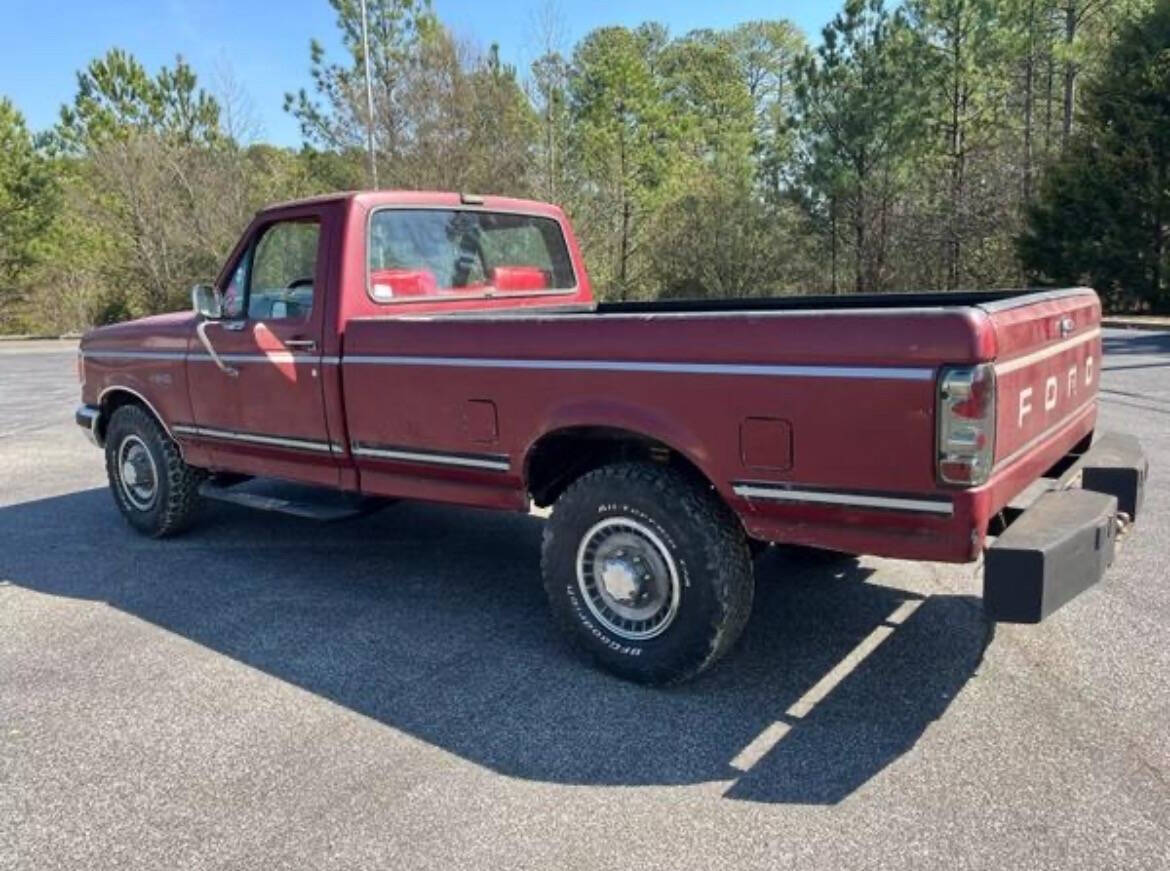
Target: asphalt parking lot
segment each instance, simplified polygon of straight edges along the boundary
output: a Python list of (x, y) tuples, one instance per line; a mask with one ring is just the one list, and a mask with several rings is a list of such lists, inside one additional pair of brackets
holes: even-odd
[(758, 564), (757, 606), (740, 645), (717, 669), (681, 689), (649, 691), (589, 670), (567, 650), (547, 617), (537, 569), (541, 519), (403, 503), (349, 524), (323, 525), (219, 504), (185, 537), (156, 543), (130, 533), (107, 494), (101, 458), (71, 421), (77, 394), (72, 345), (0, 342), (0, 868), (782, 868), (1166, 868), (1170, 860), (1170, 333), (1107, 331), (1100, 426), (1135, 433), (1145, 444), (1152, 468), (1144, 516), (1107, 579), (1038, 627), (990, 626), (981, 614), (977, 568), (871, 559), (824, 561), (772, 552)]

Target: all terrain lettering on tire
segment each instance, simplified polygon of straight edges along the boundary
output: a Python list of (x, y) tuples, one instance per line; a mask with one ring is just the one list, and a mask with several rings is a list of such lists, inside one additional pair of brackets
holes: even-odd
[(642, 652), (641, 647), (624, 646), (606, 636), (601, 629), (593, 624), (581, 606), (574, 589), (570, 586), (566, 591), (566, 595), (571, 599), (573, 606), (582, 625), (599, 640), (615, 652), (630, 656), (639, 656)]
[[(677, 545), (668, 532), (650, 515), (632, 506), (621, 504), (603, 504), (598, 507), (597, 514), (610, 514), (631, 516), (652, 526), (655, 530), (667, 543), (671, 549), (677, 550)], [(684, 586), (690, 586), (690, 580), (684, 560), (676, 558)]]

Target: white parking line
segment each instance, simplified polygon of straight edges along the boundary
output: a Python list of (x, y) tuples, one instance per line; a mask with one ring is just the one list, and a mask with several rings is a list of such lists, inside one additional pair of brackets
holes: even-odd
[[(884, 641), (920, 607), (924, 599), (913, 599), (902, 602), (889, 616), (802, 696), (787, 709), (784, 716), (788, 719), (797, 720), (804, 718), (847, 676)], [(784, 720), (778, 720), (765, 727), (729, 764), (741, 772), (748, 771), (787, 735), (793, 724)]]

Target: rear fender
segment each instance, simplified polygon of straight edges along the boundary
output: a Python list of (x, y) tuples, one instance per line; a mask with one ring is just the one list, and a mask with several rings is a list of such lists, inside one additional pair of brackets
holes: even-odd
[(597, 399), (593, 400), (580, 400), (555, 406), (545, 420), (538, 434), (526, 445), (524, 466), (526, 483), (533, 451), (542, 439), (566, 430), (585, 428), (601, 428), (628, 432), (632, 435), (658, 442), (681, 456), (694, 466), (710, 481), (718, 487), (710, 473), (711, 459), (710, 452), (694, 432), (679, 420), (641, 406), (618, 401)]

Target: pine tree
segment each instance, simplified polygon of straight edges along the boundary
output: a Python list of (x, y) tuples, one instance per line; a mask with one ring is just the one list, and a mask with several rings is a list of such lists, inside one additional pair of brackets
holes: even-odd
[(1114, 308), (1170, 312), (1170, 257), (1166, 246), (1170, 222), (1170, 0), (1160, 0), (1153, 11), (1123, 28), (1102, 72), (1084, 87), (1082, 112), (1065, 156), (1045, 177), (1038, 200), (1029, 211), (1029, 226), (1017, 244), (1022, 262), (1041, 282), (1064, 284), (1091, 282)]
[(987, 195), (994, 185), (986, 184), (987, 157), (1001, 142), (1008, 86), (1005, 61), (1007, 54), (1007, 28), (992, 0), (914, 0), (909, 5), (917, 57), (916, 68), (922, 71), (923, 110), (926, 115), (929, 153), (923, 165), (929, 203), (935, 204), (927, 226), (934, 227), (947, 290), (970, 282), (965, 261), (968, 245), (977, 246), (996, 231), (996, 197)]
[(597, 284), (622, 299), (640, 292), (650, 214), (666, 199), (666, 175), (673, 169), (679, 140), (677, 122), (664, 95), (663, 84), (657, 72), (664, 40), (659, 30), (645, 26), (636, 31), (621, 27), (602, 28), (589, 34), (575, 50), (571, 80), (572, 156), (583, 176), (589, 193), (584, 206), (582, 228), (588, 243), (598, 246), (591, 266), (598, 265)]
[(0, 98), (0, 325), (5, 320), (6, 310), (21, 290), (19, 280), (23, 272), (34, 262), (37, 243), (52, 221), (58, 205), (58, 186), (50, 165), (37, 148), (22, 116), (7, 98)]
[(890, 273), (890, 218), (897, 199), (907, 185), (908, 173), (922, 141), (922, 114), (917, 104), (907, 24), (901, 13), (890, 14), (881, 0), (847, 0), (843, 11), (824, 29), (822, 46), (798, 65), (796, 79), (796, 117), (802, 139), (802, 182), (812, 210), (827, 227), (832, 244), (833, 290), (837, 291), (837, 240), (852, 248), (854, 288), (859, 293), (885, 289)]

